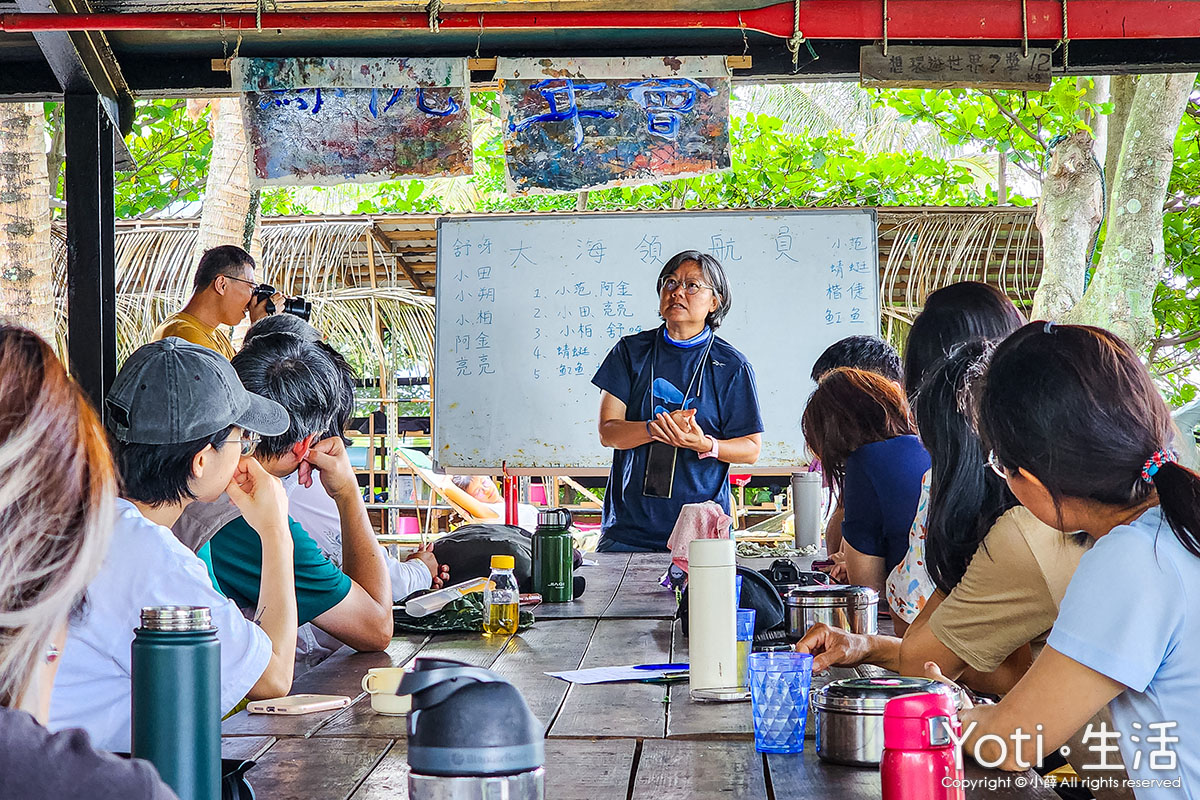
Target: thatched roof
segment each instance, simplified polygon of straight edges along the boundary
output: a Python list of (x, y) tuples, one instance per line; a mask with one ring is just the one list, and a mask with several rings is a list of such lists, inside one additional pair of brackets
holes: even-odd
[[(342, 219), (266, 222), (262, 232), (264, 280), (287, 294), (304, 296), (314, 304), (312, 323), (341, 345), (356, 350), (366, 362), (379, 364), (389, 362), (387, 331), (397, 332), (403, 355), (430, 364), (433, 347), (433, 298), (413, 290), (398, 263), (399, 257), (386, 249), (369, 218), (351, 217)], [(181, 307), (190, 294), (193, 271), (192, 253), (198, 226), (195, 220), (146, 222), (128, 221), (118, 223), (116, 236), (118, 348), (121, 359), (149, 338), (163, 318)], [(57, 303), (65, 311), (65, 236), (56, 229), (55, 270)], [(65, 314), (59, 313), (59, 342), (65, 338)]]
[[(382, 330), (396, 330), (410, 355), (429, 363), (433, 347), (433, 294), (436, 283), (437, 215), (392, 215), (388, 216), (295, 217), (267, 218), (262, 229), (266, 281), (289, 294), (302, 294), (314, 303), (314, 323), (340, 342), (358, 346), (370, 362), (387, 362), (385, 343), (377, 333), (371, 305), (374, 297)], [(878, 208), (880, 281), (885, 324), (910, 323), (931, 291), (959, 280), (979, 280), (998, 286), (1023, 307), (1030, 308), (1041, 270), (1041, 243), (1032, 208)], [(162, 319), (181, 306), (190, 293), (191, 254), (198, 224), (195, 220), (119, 221), (116, 244), (119, 342), (122, 357), (146, 340)], [(65, 244), (61, 229), (56, 231), (56, 277), (60, 310), (65, 306)], [(65, 314), (60, 314), (60, 340), (65, 337)]]

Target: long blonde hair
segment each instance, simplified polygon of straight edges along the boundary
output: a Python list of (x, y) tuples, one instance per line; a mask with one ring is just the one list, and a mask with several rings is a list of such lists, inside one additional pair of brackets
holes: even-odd
[(117, 484), (104, 429), (79, 387), (71, 380), (47, 343), (26, 329), (0, 325), (0, 706), (32, 709), (38, 693), (37, 677), (55, 630), (69, 614), (100, 567), (108, 548), (113, 520), (113, 505)]

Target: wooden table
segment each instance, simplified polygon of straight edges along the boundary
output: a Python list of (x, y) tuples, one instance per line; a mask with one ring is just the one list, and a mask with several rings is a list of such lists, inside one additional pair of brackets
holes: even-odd
[[(674, 617), (674, 596), (656, 583), (667, 562), (663, 555), (598, 554), (599, 566), (581, 569), (589, 584), (583, 597), (572, 603), (537, 607), (535, 626), (514, 636), (490, 638), (474, 634), (407, 635), (396, 637), (385, 653), (357, 653), (345, 648), (296, 680), (292, 693), (347, 694), (355, 699), (348, 709), (296, 717), (238, 714), (223, 723), (223, 754), (230, 758), (253, 758), (259, 763), (247, 774), (261, 800), (288, 800), (295, 798), (394, 800), (407, 797), (406, 718), (375, 715), (359, 684), (371, 667), (405, 665), (419, 654), (455, 659), (496, 670), (520, 689), (533, 712), (546, 728), (546, 797), (551, 800), (663, 800), (667, 798), (879, 798), (879, 771), (827, 765), (816, 758), (810, 740), (801, 756), (764, 756), (755, 751), (749, 704), (703, 704), (690, 701), (685, 683), (667, 686), (643, 684), (571, 685), (542, 674), (549, 671), (626, 663), (653, 663), (687, 659), (686, 641)], [(1050, 789), (1036, 788), (967, 791), (967, 798), (1057, 798)], [(968, 777), (1005, 776), (970, 767)]]

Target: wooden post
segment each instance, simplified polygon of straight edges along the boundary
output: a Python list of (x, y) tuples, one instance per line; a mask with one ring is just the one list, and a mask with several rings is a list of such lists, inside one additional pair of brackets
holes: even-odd
[(114, 159), (113, 129), (96, 94), (66, 94), (64, 100), (66, 167), (66, 198), (70, 211), (67, 215), (68, 349), (71, 372), (97, 409), (103, 413), (103, 399), (116, 374)]

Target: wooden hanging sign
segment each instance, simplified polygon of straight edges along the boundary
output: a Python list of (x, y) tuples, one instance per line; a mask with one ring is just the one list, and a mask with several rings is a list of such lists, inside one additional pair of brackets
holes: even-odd
[(860, 78), (862, 86), (870, 88), (950, 88), (961, 87), (1041, 91), (1049, 89), (1051, 84), (1052, 51), (1048, 48), (1029, 48), (1025, 54), (1020, 47), (954, 46), (914, 46), (910, 45), (890, 46), (885, 56), (880, 46), (871, 45), (860, 48)]

